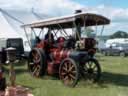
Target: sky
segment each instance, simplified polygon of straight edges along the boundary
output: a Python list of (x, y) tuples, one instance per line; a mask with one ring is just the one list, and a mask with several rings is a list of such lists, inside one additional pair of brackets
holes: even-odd
[(121, 8), (119, 7), (123, 8), (127, 8), (128, 6), (127, 7), (128, 1), (128, 0), (72, 0), (79, 3), (80, 3), (84, 5), (90, 6), (94, 7), (92, 6), (98, 6), (102, 4), (104, 4), (108, 6), (116, 7)]
[(128, 32), (128, 8), (127, 3), (128, 5), (128, 0), (0, 0), (0, 8), (7, 10), (14, 10), (21, 11), (19, 10), (31, 11), (33, 9), (37, 12), (47, 14), (53, 16), (58, 16), (70, 14), (73, 14), (76, 9), (81, 9), (86, 12), (89, 12), (99, 14), (107, 17), (111, 20), (111, 24), (105, 27), (104, 35), (110, 35), (115, 32), (119, 30), (125, 31)]

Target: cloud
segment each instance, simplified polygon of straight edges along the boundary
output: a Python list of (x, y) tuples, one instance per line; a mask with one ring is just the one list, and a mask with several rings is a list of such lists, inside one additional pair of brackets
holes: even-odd
[(38, 12), (50, 14), (57, 14), (62, 15), (73, 12), (75, 9), (80, 9), (78, 8), (84, 7), (82, 5), (77, 3), (72, 0), (12, 0), (14, 1), (10, 0), (0, 0), (0, 4), (1, 8), (5, 9), (14, 10), (31, 10), (33, 8)]
[(83, 4), (76, 3), (75, 1), (71, 0), (12, 0), (14, 1), (10, 0), (0, 0), (0, 7), (4, 9), (17, 10), (29, 10), (29, 11), (33, 8), (35, 12), (43, 13), (46, 14), (56, 16), (69, 14), (74, 13), (74, 10), (79, 9), (81, 9), (85, 11), (85, 12), (89, 12), (99, 14), (107, 17), (111, 20), (111, 24), (105, 29), (107, 30), (106, 32), (107, 34), (111, 34), (112, 32), (116, 32), (115, 31), (120, 29), (121, 30), (127, 31), (128, 27), (128, 24), (126, 24), (128, 21), (128, 8), (117, 8), (110, 6), (106, 6), (103, 4), (99, 4), (101, 5), (91, 7), (82, 5)]
[(12, 0), (14, 1), (10, 0), (0, 0), (0, 7), (4, 9), (17, 10), (31, 10), (32, 8), (37, 12), (53, 15), (64, 15), (74, 13), (74, 10), (79, 9), (80, 9), (80, 8), (86, 12), (90, 12), (100, 14), (106, 16), (112, 20), (114, 22), (127, 22), (128, 20), (128, 8), (115, 8), (111, 6), (110, 8), (110, 6), (106, 6), (102, 4), (94, 7), (84, 6), (81, 4), (74, 2), (76, 1), (70, 0)]
[(93, 8), (91, 7), (81, 9), (86, 12), (90, 12), (102, 15), (107, 17), (111, 19), (112, 22), (128, 22), (128, 8), (117, 8), (110, 6), (101, 5), (94, 7)]
[(35, 3), (35, 0), (12, 0), (14, 1), (10, 0), (0, 0), (0, 7), (4, 9), (15, 10), (27, 10), (33, 7)]
[(74, 12), (74, 10), (79, 9), (83, 7), (83, 5), (77, 3), (72, 1), (73, 0), (38, 0), (40, 3), (37, 2), (37, 6), (34, 8), (41, 11), (39, 12), (44, 12), (50, 14), (58, 15), (62, 15), (69, 14), (70, 12), (70, 14)]
[(82, 8), (82, 10), (88, 13), (89, 12), (99, 14), (104, 16), (110, 19), (111, 21), (110, 25), (106, 26), (105, 30), (103, 34), (107, 34), (108, 35), (112, 34), (117, 31), (120, 30), (128, 32), (127, 29), (128, 31), (128, 8), (117, 8), (110, 6), (101, 5), (94, 7), (90, 7)]

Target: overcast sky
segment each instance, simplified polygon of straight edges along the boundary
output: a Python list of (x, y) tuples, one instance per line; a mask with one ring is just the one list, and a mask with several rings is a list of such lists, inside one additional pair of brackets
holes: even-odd
[(128, 0), (0, 0), (0, 8), (12, 10), (26, 10), (30, 11), (33, 7), (36, 12), (44, 13), (50, 15), (57, 15), (55, 16), (65, 15), (73, 13), (75, 9), (82, 9), (87, 12), (91, 12), (99, 14), (106, 16), (110, 19), (111, 19), (112, 23), (105, 29), (108, 30), (103, 33), (107, 35), (114, 33), (113, 32), (120, 30), (125, 31), (127, 31), (128, 27), (128, 8), (127, 3), (128, 5)]

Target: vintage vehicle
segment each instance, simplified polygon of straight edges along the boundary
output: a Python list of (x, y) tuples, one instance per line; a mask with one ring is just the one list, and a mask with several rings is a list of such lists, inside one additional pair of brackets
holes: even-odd
[(6, 49), (7, 48), (11, 47), (16, 48), (16, 58), (20, 60), (22, 58), (23, 58), (25, 52), (24, 51), (23, 41), (22, 38), (7, 38), (9, 39), (4, 39), (0, 40), (0, 50), (1, 54), (0, 52), (1, 56), (1, 59), (0, 57), (1, 63), (5, 64), (7, 60), (7, 56)]
[[(105, 17), (96, 14), (86, 13), (79, 13), (69, 16), (62, 17), (50, 19), (48, 19), (36, 22), (30, 24), (26, 24), (22, 26), (24, 29), (28, 40), (32, 41), (27, 34), (30, 28), (32, 34), (31, 37), (34, 37), (35, 34), (35, 42), (33, 45), (30, 41), (29, 43), (32, 49), (29, 55), (28, 60), (28, 68), (30, 72), (32, 75), (37, 77), (42, 76), (46, 74), (51, 75), (58, 75), (64, 84), (68, 86), (74, 87), (77, 83), (80, 78), (80, 77), (84, 76), (85, 78), (90, 80), (94, 82), (98, 81), (101, 75), (101, 69), (99, 63), (95, 58), (94, 54), (96, 53), (96, 47), (95, 49), (96, 42), (94, 38), (86, 38), (81, 36), (82, 32), (81, 30), (87, 27), (102, 25), (104, 26), (105, 25), (110, 23), (110, 20)], [(42, 35), (43, 39), (41, 41), (40, 38)], [(44, 36), (44, 35), (47, 31), (47, 35)]]
[(6, 48), (7, 48), (11, 47), (16, 48), (16, 55), (17, 59), (21, 59), (23, 54), (24, 54), (24, 49), (23, 42), (22, 38), (8, 38), (7, 41)]

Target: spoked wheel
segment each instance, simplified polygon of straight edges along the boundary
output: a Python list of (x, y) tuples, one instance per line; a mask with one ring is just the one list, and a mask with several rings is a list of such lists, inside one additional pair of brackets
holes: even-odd
[(77, 84), (79, 77), (79, 69), (77, 64), (74, 60), (70, 58), (65, 58), (67, 59), (64, 59), (60, 66), (59, 70), (59, 74), (60, 78), (65, 85), (71, 87), (75, 87), (76, 83)]
[(95, 59), (88, 59), (90, 60), (86, 61), (83, 67), (83, 73), (85, 78), (88, 79), (93, 82), (97, 82), (100, 78), (101, 74), (101, 69), (99, 64), (97, 60)]
[(39, 76), (44, 75), (46, 66), (45, 59), (46, 61), (45, 56), (45, 55), (43, 51), (43, 50), (36, 48), (35, 48), (30, 52), (28, 62), (28, 69), (30, 72), (32, 76), (37, 77), (41, 77)]

